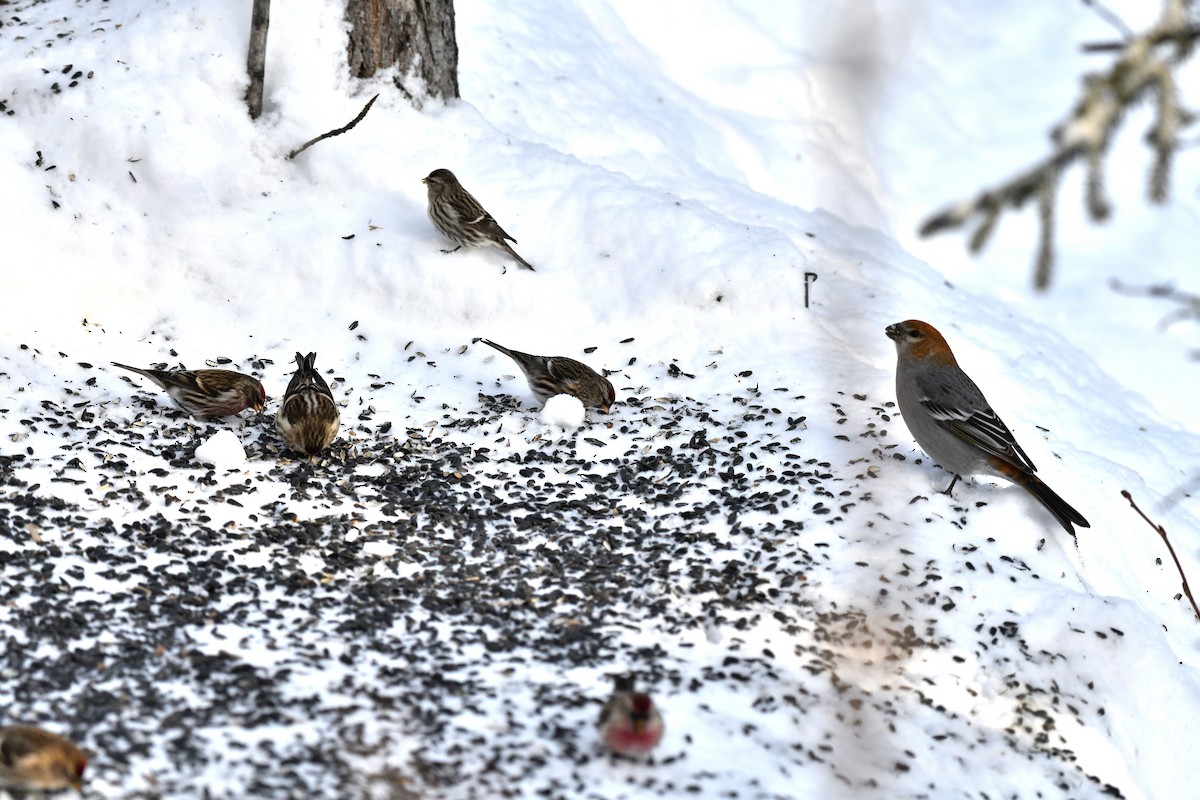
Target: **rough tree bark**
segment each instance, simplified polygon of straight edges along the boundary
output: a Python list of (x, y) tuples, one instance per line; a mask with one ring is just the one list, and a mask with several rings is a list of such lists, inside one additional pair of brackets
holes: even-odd
[(247, 68), (250, 81), (246, 96), (249, 113), (252, 119), (257, 119), (262, 111), (265, 64), (269, 18), (270, 0), (254, 0), (252, 8), (251, 34), (248, 52)]
[(414, 93), (411, 84), (407, 87), (402, 82), (411, 75), (423, 81), (425, 94), (447, 100), (459, 97), (457, 74), (458, 51), (455, 37), (453, 0), (347, 0), (346, 18), (351, 26), (348, 49), (350, 71), (355, 77), (366, 78), (394, 64), (400, 67), (396, 85), (412, 99)]

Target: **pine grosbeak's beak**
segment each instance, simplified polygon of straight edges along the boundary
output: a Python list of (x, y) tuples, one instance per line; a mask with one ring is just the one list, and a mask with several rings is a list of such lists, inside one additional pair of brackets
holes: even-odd
[(36, 791), (52, 791), (70, 788), (80, 791), (84, 772), (88, 762), (83, 752), (66, 738), (34, 726), (15, 725), (0, 728), (0, 788), (21, 792)]
[(597, 726), (606, 745), (616, 753), (627, 756), (640, 756), (654, 749), (662, 738), (664, 726), (662, 717), (649, 695), (635, 690), (632, 678), (620, 677), (615, 680), (614, 692), (603, 707), (597, 721)]
[(978, 474), (1000, 477), (1022, 486), (1055, 517), (1068, 533), (1075, 537), (1074, 525), (1090, 528), (1088, 521), (1036, 476), (1036, 468), (976, 385), (959, 366), (943, 336), (929, 324), (915, 319), (887, 326), (886, 335), (896, 343), (898, 357), (896, 379), (897, 402), (904, 420), (917, 443), (937, 464), (956, 475), (945, 493), (950, 492), (959, 477)]

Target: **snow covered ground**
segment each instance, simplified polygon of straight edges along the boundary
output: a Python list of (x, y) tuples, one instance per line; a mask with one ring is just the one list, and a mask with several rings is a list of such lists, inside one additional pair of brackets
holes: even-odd
[[(87, 793), (97, 798), (294, 797), (480, 798), (1187, 797), (1195, 786), (1188, 745), (1200, 740), (1200, 632), (1162, 542), (1119, 495), (1124, 488), (1168, 531), (1190, 577), (1200, 580), (1197, 502), (1179, 491), (1200, 468), (1195, 327), (1155, 328), (1167, 307), (1111, 292), (1110, 277), (1137, 284), (1191, 278), (1199, 234), (1196, 165), (1180, 156), (1170, 207), (1145, 207), (1144, 119), (1132, 114), (1110, 174), (1117, 214), (1105, 229), (1083, 224), (1065, 183), (1058, 276), (1049, 294), (1031, 292), (1032, 220), (1013, 216), (981, 259), (968, 259), (960, 237), (916, 241), (920, 218), (1033, 162), (1097, 59), (1077, 47), (1115, 32), (1082, 2), (991, 9), (960, 3), (456, 2), (463, 101), (412, 108), (385, 76), (362, 82), (346, 78), (339, 1), (294, 0), (273, 9), (264, 118), (251, 123), (242, 106), (249, 6), (229, 0), (123, 3), (17, 0), (0, 8), (0, 210), (5, 289), (0, 295), (0, 405), (1, 719), (32, 721), (71, 735), (92, 754)], [(1076, 547), (1020, 489), (979, 480), (940, 495), (949, 478), (918, 451), (893, 405), (894, 349), (883, 327), (911, 317), (938, 325), (1051, 485), (1093, 522)], [(274, 400), (262, 416), (199, 424), (111, 363), (232, 366), (260, 377)], [(342, 409), (342, 433), (324, 459), (299, 462), (282, 449), (271, 419), (297, 351), (315, 351)], [(515, 269), (495, 250), (441, 254), (420, 178), (449, 167), (515, 237), (537, 273)], [(480, 335), (524, 351), (572, 356), (607, 371), (619, 397), (611, 415), (539, 410), (513, 362), (471, 340)], [(650, 763), (603, 754), (592, 725), (615, 674), (634, 671), (663, 709), (668, 733)], [(290, 149), (351, 119), (374, 93), (381, 96), (360, 126), (286, 161)], [(1141, 4), (1112, 4), (1136, 28), (1149, 19)]]

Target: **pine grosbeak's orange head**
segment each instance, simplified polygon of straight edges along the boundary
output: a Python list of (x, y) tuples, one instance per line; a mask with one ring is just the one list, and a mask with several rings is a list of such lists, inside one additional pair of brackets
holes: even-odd
[(1091, 527), (1086, 519), (1037, 477), (1035, 467), (974, 382), (959, 366), (943, 336), (929, 324), (918, 320), (909, 320), (888, 326), (885, 332), (897, 347), (896, 393), (901, 415), (918, 444), (938, 464), (955, 475), (946, 491), (950, 492), (959, 477), (980, 474), (1004, 478), (1021, 486), (1043, 505), (1074, 538), (1074, 526)]

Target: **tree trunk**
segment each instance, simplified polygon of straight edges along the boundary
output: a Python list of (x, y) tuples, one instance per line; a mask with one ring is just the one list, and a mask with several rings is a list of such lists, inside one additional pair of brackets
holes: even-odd
[(266, 50), (269, 19), (270, 0), (254, 0), (252, 7), (251, 33), (248, 51), (247, 68), (250, 81), (246, 96), (249, 113), (252, 119), (256, 119), (261, 115), (263, 99)]
[(446, 100), (458, 98), (457, 63), (458, 54), (454, 26), (453, 0), (347, 0), (346, 18), (351, 26), (348, 47), (349, 66), (352, 76), (365, 79), (394, 64), (398, 65), (397, 86), (411, 97), (416, 93), (402, 83), (412, 75), (423, 81), (425, 94)]

